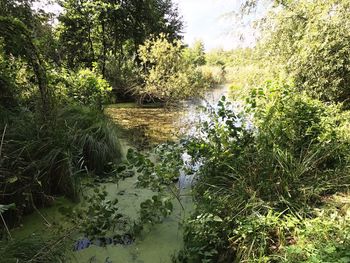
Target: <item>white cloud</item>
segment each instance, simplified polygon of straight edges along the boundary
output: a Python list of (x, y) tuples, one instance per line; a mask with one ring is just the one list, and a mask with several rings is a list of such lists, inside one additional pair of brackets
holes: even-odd
[[(180, 13), (183, 17), (185, 22), (184, 37), (185, 42), (190, 45), (197, 39), (201, 39), (204, 43), (207, 50), (220, 47), (226, 49), (231, 49), (241, 45), (245, 46), (254, 44), (253, 30), (249, 28), (243, 28), (239, 25), (237, 23), (232, 13), (239, 10), (240, 4), (240, 0), (174, 0), (174, 2), (178, 4)], [(241, 41), (239, 37), (242, 33), (245, 37), (245, 41)]]

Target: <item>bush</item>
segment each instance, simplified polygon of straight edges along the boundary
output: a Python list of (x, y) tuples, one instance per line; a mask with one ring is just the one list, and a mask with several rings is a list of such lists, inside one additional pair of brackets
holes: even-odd
[(194, 66), (187, 63), (183, 56), (182, 43), (178, 41), (169, 42), (164, 34), (162, 34), (158, 37), (147, 41), (139, 49), (139, 55), (141, 63), (144, 68), (142, 75), (145, 83), (143, 87), (139, 87), (134, 91), (140, 98), (141, 102), (148, 99), (151, 100), (158, 100), (166, 102), (170, 102), (188, 98), (201, 93), (205, 86), (204, 79), (200, 71), (197, 70)]
[(132, 56), (133, 57), (119, 55), (116, 57), (112, 55), (108, 55), (106, 63), (106, 78), (109, 82), (113, 88), (113, 92), (115, 96), (118, 100), (130, 99), (131, 94), (128, 94), (136, 87), (142, 83), (141, 75), (140, 72), (141, 68), (137, 63), (137, 59), (136, 55)]
[(210, 87), (214, 87), (215, 85), (222, 84), (226, 81), (225, 77), (226, 75), (226, 71), (224, 66), (203, 66), (199, 69), (201, 69), (202, 75), (204, 79), (204, 81), (203, 81), (206, 85)]
[(66, 101), (75, 103), (80, 105), (87, 106), (98, 109), (102, 109), (104, 104), (110, 103), (111, 99), (111, 93), (112, 89), (106, 80), (103, 79), (101, 75), (94, 71), (87, 69), (82, 69), (76, 73), (72, 72), (51, 72), (51, 84), (54, 88), (56, 97), (59, 102), (63, 102)]
[(285, 84), (268, 83), (264, 89), (254, 90), (247, 101), (246, 113), (241, 112), (229, 102), (221, 101), (216, 109), (208, 109), (209, 119), (201, 125), (201, 137), (192, 138), (186, 143), (185, 151), (192, 156), (192, 162), (202, 164), (197, 172), (197, 182), (194, 189), (196, 204), (196, 210), (185, 229), (185, 248), (179, 256), (180, 262), (231, 262), (235, 260), (258, 262), (267, 262), (271, 255), (278, 252), (281, 247), (289, 245), (296, 236), (295, 230), (299, 225), (302, 217), (315, 217), (314, 207), (320, 205), (324, 197), (346, 189), (350, 182), (349, 171), (349, 158), (348, 113), (342, 113), (339, 107), (331, 105), (327, 106), (321, 102), (299, 93)]
[(202, 66), (206, 64), (206, 61), (204, 47), (204, 43), (201, 41), (196, 41), (193, 45), (192, 47), (185, 48), (183, 52), (183, 55), (186, 62), (187, 60), (187, 63), (196, 66)]
[(349, 66), (350, 48), (350, 5), (349, 1), (342, 1), (336, 2), (332, 0), (322, 1), (323, 0), (311, 1), (307, 1), (295, 0), (285, 5), (279, 6), (278, 11), (271, 12), (269, 17), (265, 21), (266, 36), (263, 40), (265, 53), (272, 58), (274, 64), (279, 63), (285, 65), (285, 69), (295, 80), (297, 87), (301, 90), (307, 90), (312, 96), (325, 101), (345, 102), (347, 107), (350, 94), (349, 88), (350, 82), (350, 70)]
[(110, 172), (113, 168), (112, 164), (117, 162), (120, 157), (120, 149), (117, 132), (114, 124), (100, 112), (79, 106), (65, 106), (57, 110), (54, 120), (43, 124), (39, 116), (27, 111), (9, 111), (1, 110), (0, 129), (4, 136), (0, 164), (1, 177), (0, 190), (3, 194), (0, 198), (0, 204), (16, 203), (17, 218), (23, 213), (31, 211), (36, 205), (41, 206), (51, 202), (51, 196), (64, 195), (73, 198), (77, 198), (77, 184), (79, 176), (91, 173), (102, 176)]
[(317, 211), (317, 217), (304, 219), (300, 225), (299, 225), (295, 240), (288, 245), (290, 246), (283, 247), (276, 253), (275, 258), (279, 258), (281, 262), (289, 262), (293, 263), (306, 262), (328, 262), (332, 263), (339, 262), (349, 262), (350, 258), (350, 236), (349, 238), (350, 228), (349, 208), (344, 208), (344, 206), (347, 202), (348, 196), (343, 196), (344, 202), (342, 205), (341, 209), (327, 207)]

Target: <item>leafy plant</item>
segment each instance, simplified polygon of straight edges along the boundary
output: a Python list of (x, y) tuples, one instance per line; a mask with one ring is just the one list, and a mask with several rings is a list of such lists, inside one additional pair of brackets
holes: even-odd
[(163, 198), (163, 201), (158, 195), (154, 195), (152, 198), (145, 201), (140, 205), (141, 209), (140, 214), (140, 221), (143, 223), (152, 223), (150, 224), (158, 223), (162, 222), (162, 218), (166, 217), (167, 216), (172, 212), (173, 208), (172, 201), (166, 198)]
[(118, 226), (122, 225), (124, 229), (125, 220), (124, 215), (119, 212), (118, 205), (118, 199), (114, 199), (112, 200), (108, 199), (107, 192), (103, 189), (95, 188), (93, 194), (86, 196), (81, 206), (73, 211), (73, 217), (71, 214), (67, 214), (71, 219), (76, 226), (85, 234), (90, 238), (94, 238), (100, 236), (104, 236), (111, 231), (113, 232), (117, 230)]
[[(183, 56), (182, 45), (181, 41), (177, 40), (168, 42), (166, 34), (160, 34), (159, 36), (152, 39), (146, 40), (144, 44), (140, 47), (138, 53), (144, 70), (142, 73), (142, 78), (144, 79), (145, 85), (136, 89), (135, 92), (140, 98), (141, 102), (145, 100), (158, 100), (168, 102), (188, 98), (200, 94), (205, 86), (205, 83), (200, 71), (196, 71), (194, 66), (189, 65)], [(192, 75), (194, 70), (196, 75)]]
[(296, 85), (300, 91), (305, 90), (314, 97), (326, 101), (345, 102), (346, 107), (349, 97), (349, 84), (350, 78), (349, 59), (350, 49), (349, 40), (350, 36), (349, 33), (350, 23), (345, 21), (349, 21), (350, 5), (349, 1), (336, 1), (332, 0), (322, 1), (314, 1), (310, 2), (301, 0), (293, 1), (275, 1), (276, 5), (276, 9), (272, 9), (263, 24), (264, 31), (264, 36), (261, 41), (262, 49), (275, 64), (281, 64), (289, 76), (295, 80)]
[(347, 113), (342, 113), (338, 106), (326, 105), (303, 94), (298, 93), (291, 87), (284, 83), (268, 83), (265, 88), (253, 90), (244, 112), (234, 107), (232, 103), (225, 100), (220, 101), (217, 108), (207, 110), (208, 120), (201, 124), (199, 136), (190, 139), (184, 144), (186, 152), (192, 157), (192, 161), (200, 163), (194, 190), (194, 197), (196, 201), (196, 210), (186, 227), (185, 238), (185, 249), (178, 255), (182, 261), (193, 262), (204, 260), (211, 262), (229, 262), (235, 260), (248, 261), (256, 259), (265, 262), (270, 256), (278, 252), (281, 247), (291, 244), (296, 237), (296, 229), (301, 225), (301, 218), (314, 216), (313, 207), (321, 204), (323, 197), (341, 191), (345, 191), (350, 182), (348, 175), (349, 138), (346, 131), (348, 126)]
[(23, 239), (16, 239), (9, 241), (0, 241), (0, 257), (3, 262), (14, 263), (25, 263), (29, 262), (38, 263), (43, 263), (52, 262), (54, 263), (65, 262), (68, 258), (66, 254), (67, 250), (67, 244), (66, 246), (67, 239), (61, 236), (58, 237), (51, 240), (44, 240), (43, 237), (36, 235), (32, 235), (28, 237)]
[(110, 100), (112, 88), (104, 78), (95, 70), (85, 69), (80, 69), (77, 73), (68, 71), (62, 71), (58, 72), (52, 71), (50, 75), (50, 84), (54, 85), (56, 98), (60, 103), (65, 103), (69, 102), (84, 106), (89, 106), (89, 107), (101, 110), (105, 104), (106, 104), (112, 100)]

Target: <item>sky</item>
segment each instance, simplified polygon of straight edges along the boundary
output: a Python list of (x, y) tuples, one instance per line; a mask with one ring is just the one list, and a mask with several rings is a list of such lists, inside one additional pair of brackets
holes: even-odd
[[(174, 3), (178, 4), (180, 14), (183, 18), (185, 27), (184, 28), (184, 39), (185, 43), (191, 46), (195, 40), (202, 40), (207, 51), (216, 48), (222, 48), (227, 50), (242, 46), (253, 46), (255, 41), (254, 32), (251, 28), (238, 25), (232, 13), (239, 10), (240, 0), (173, 0)], [(54, 12), (59, 12), (60, 6), (55, 5), (44, 8)], [(43, 6), (44, 1), (43, 0), (33, 5), (37, 8)], [(244, 40), (240, 40), (240, 35), (244, 35)]]
[[(172, 0), (178, 4), (180, 13), (183, 17), (185, 26), (184, 31), (184, 41), (190, 45), (196, 40), (203, 40), (206, 50), (210, 50), (214, 48), (222, 48), (226, 50), (235, 48), (239, 46), (250, 46), (254, 44), (254, 32), (251, 28), (238, 25), (237, 21), (234, 17), (233, 12), (237, 12), (240, 7), (240, 0)], [(244, 36), (244, 40), (239, 40), (242, 33)]]

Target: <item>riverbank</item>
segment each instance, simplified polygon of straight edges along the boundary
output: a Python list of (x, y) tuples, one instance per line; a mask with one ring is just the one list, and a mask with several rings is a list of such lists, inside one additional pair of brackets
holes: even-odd
[[(192, 200), (189, 189), (178, 189), (178, 197), (173, 199), (173, 213), (161, 223), (147, 229), (135, 238), (135, 242), (127, 246), (121, 245), (92, 246), (73, 253), (73, 248), (76, 242), (84, 237), (76, 231), (65, 241), (68, 248), (67, 255), (74, 262), (88, 262), (92, 259), (103, 262), (108, 258), (113, 262), (116, 260), (126, 262), (153, 262), (156, 258), (160, 262), (171, 262), (171, 257), (183, 248), (183, 234), (182, 223), (192, 210)], [(185, 133), (188, 126), (192, 126), (192, 121), (198, 117), (197, 102), (188, 102), (182, 108), (170, 109), (159, 107), (137, 107), (131, 104), (112, 105), (106, 108), (105, 112), (120, 128), (118, 137), (123, 158), (127, 157), (127, 149), (131, 147), (145, 150), (154, 145), (178, 138), (181, 134)], [(24, 217), (21, 226), (11, 231), (15, 240), (21, 240), (36, 235), (48, 240), (53, 239), (59, 230), (63, 231), (72, 225), (67, 216), (67, 211), (75, 211), (82, 203), (74, 203), (62, 198), (55, 199), (53, 205), (47, 208), (40, 209), (40, 211)], [(93, 189), (105, 189), (108, 200), (118, 199), (118, 210), (131, 221), (137, 220), (141, 203), (155, 195), (153, 191), (136, 187), (137, 175), (117, 181), (112, 178), (105, 178), (101, 181), (93, 179), (83, 182), (82, 190), (86, 193)], [(214, 101), (226, 93), (226, 87), (223, 86), (210, 92), (206, 95), (207, 101)]]

